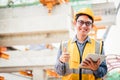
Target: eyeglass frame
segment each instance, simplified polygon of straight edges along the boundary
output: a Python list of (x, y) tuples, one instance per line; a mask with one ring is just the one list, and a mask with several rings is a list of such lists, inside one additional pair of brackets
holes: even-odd
[(85, 24), (87, 26), (91, 26), (93, 23), (89, 21), (77, 20), (77, 24), (78, 22), (80, 26), (84, 25)]

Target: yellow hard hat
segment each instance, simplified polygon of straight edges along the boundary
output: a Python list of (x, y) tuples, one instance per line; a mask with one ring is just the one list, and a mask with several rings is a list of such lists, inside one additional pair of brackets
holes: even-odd
[(76, 15), (80, 14), (84, 14), (90, 16), (92, 19), (94, 23), (94, 14), (91, 8), (82, 8), (75, 14), (75, 18), (76, 20)]

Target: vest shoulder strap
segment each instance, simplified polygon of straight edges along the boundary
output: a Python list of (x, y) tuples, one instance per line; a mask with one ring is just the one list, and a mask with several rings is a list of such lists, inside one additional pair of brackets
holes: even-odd
[[(103, 47), (103, 43), (104, 44), (102, 40), (96, 40), (95, 43), (95, 53), (98, 54), (102, 54)], [(62, 52), (65, 47), (67, 50), (68, 46), (68, 42), (71, 41), (71, 40), (67, 41), (61, 41), (60, 46), (60, 50), (61, 48)]]
[(98, 54), (102, 54), (103, 45), (103, 41), (99, 40), (100, 41), (96, 40), (95, 43), (95, 53)]

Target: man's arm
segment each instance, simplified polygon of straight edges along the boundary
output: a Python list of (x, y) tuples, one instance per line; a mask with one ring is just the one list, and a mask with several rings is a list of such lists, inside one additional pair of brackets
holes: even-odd
[(62, 53), (62, 50), (60, 48), (58, 51), (57, 58), (55, 66), (55, 71), (60, 75), (64, 75), (65, 73), (65, 63), (62, 63), (59, 59)]
[(94, 75), (96, 76), (94, 77), (100, 78), (104, 76), (105, 76), (105, 75), (107, 72), (107, 66), (105, 61), (101, 63), (99, 67), (96, 71), (93, 71)]
[[(105, 76), (105, 75), (107, 72), (107, 67), (106, 60), (100, 64), (99, 68), (95, 71), (93, 71), (94, 75), (98, 78), (100, 78), (104, 76)], [(103, 56), (104, 54), (104, 49), (103, 47), (102, 54)]]

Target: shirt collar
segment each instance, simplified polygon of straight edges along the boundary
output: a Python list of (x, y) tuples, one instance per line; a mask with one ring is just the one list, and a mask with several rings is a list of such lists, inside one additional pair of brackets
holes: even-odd
[[(90, 37), (87, 37), (85, 41), (84, 42), (84, 43), (87, 42), (91, 43)], [(73, 42), (74, 42), (78, 41), (77, 36), (75, 36), (72, 41)]]

